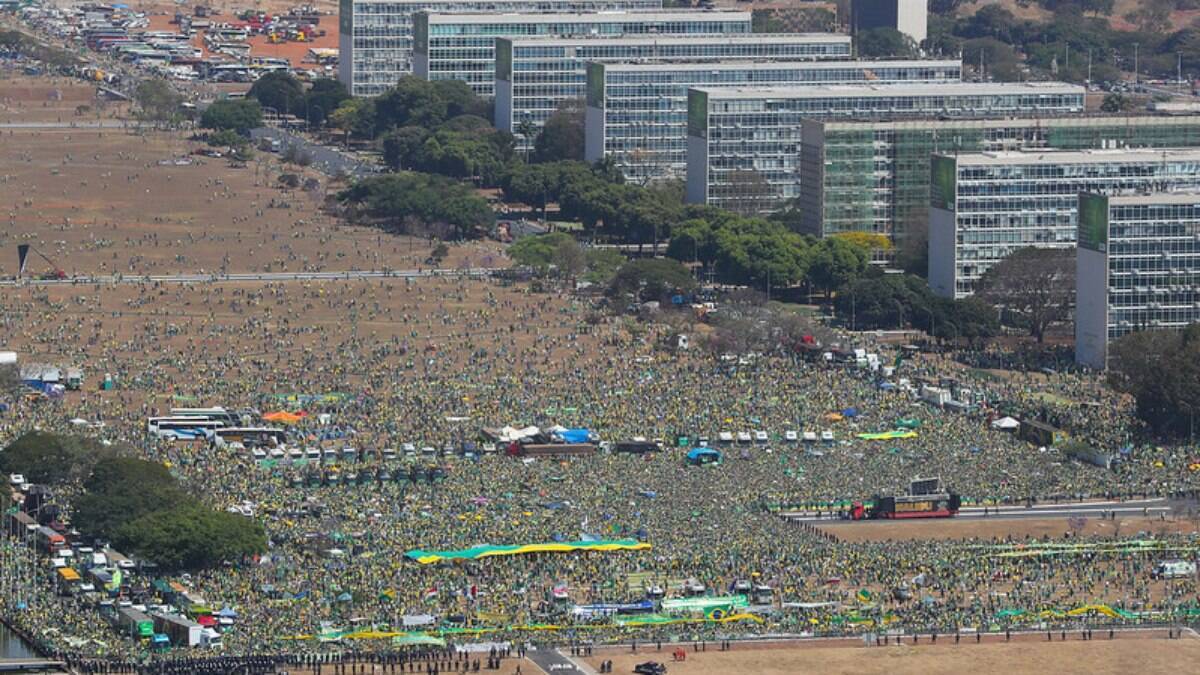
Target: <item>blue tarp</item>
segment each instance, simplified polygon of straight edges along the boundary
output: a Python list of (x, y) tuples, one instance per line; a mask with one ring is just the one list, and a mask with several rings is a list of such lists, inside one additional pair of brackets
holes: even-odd
[(722, 457), (720, 452), (710, 448), (693, 448), (687, 454), (687, 460), (692, 463), (699, 464), (721, 461)]
[(859, 413), (857, 408), (851, 407), (843, 410), (842, 413), (843, 417), (852, 418), (857, 417)]
[(588, 429), (582, 428), (575, 428), (571, 429), (565, 429), (557, 433), (565, 443), (587, 443), (590, 437), (590, 433)]

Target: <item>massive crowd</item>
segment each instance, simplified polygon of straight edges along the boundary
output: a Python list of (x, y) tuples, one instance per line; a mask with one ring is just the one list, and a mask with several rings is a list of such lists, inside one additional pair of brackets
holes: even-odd
[[(0, 299), (0, 327), (8, 343), (45, 361), (86, 366), (90, 381), (60, 402), (15, 400), (0, 420), (3, 442), (32, 427), (79, 431), (68, 420), (105, 423), (85, 432), (128, 441), (142, 456), (168, 463), (186, 485), (219, 508), (250, 503), (270, 535), (271, 549), (259, 559), (177, 578), (217, 606), (233, 606), (240, 616), (223, 641), (225, 654), (343, 650), (344, 645), (299, 637), (374, 624), (398, 627), (424, 614), (451, 628), (496, 628), (479, 639), (528, 638), (522, 626), (571, 624), (570, 605), (636, 599), (650, 583), (674, 593), (689, 578), (718, 594), (751, 577), (775, 589), (777, 603), (822, 604), (770, 614), (771, 631), (839, 631), (869, 617), (924, 631), (993, 626), (1001, 609), (1039, 610), (1102, 603), (1137, 612), (1175, 611), (1197, 602), (1195, 582), (1151, 582), (1148, 571), (1162, 552), (1067, 554), (1054, 558), (999, 558), (976, 542), (840, 542), (764, 510), (764, 504), (819, 502), (903, 491), (911, 478), (936, 475), (968, 499), (993, 500), (1183, 492), (1198, 485), (1187, 447), (1149, 445), (1125, 402), (1092, 376), (998, 373), (964, 368), (946, 356), (918, 355), (903, 361), (891, 379), (935, 382), (952, 377), (983, 403), (976, 413), (947, 413), (888, 389), (870, 371), (773, 354), (742, 362), (722, 360), (702, 350), (659, 349), (667, 330), (605, 315), (586, 299), (534, 293), (520, 285), (449, 278), (301, 284), (88, 287), (21, 291)], [(288, 432), (300, 448), (328, 442), (368, 449), (454, 445), (478, 439), (480, 427), (513, 424), (587, 426), (605, 439), (662, 438), (668, 449), (648, 456), (603, 453), (583, 458), (522, 460), (501, 455), (380, 458), (376, 452), (340, 468), (343, 473), (439, 464), (445, 479), (298, 487), (314, 468), (254, 460), (246, 450), (155, 440), (145, 434), (145, 418), (178, 405), (217, 405), (309, 413)], [(50, 592), (50, 569), (22, 561), (19, 545), (5, 542), (6, 613), (16, 624), (55, 649), (96, 656), (135, 658), (142, 648), (116, 634), (93, 610)], [(1124, 464), (1114, 472), (1039, 450), (987, 424), (1000, 409), (1056, 419), (1078, 437), (1105, 449), (1131, 448)], [(405, 560), (402, 552), (566, 540), (635, 538), (653, 544), (650, 551), (532, 555), (433, 566)], [(771, 442), (727, 448), (721, 465), (688, 468), (676, 440), (754, 429), (769, 431)], [(763, 631), (757, 623), (729, 623), (635, 629), (567, 629), (550, 635), (586, 634), (598, 639)], [(890, 430), (899, 418), (920, 420), (917, 439), (858, 441), (856, 433)], [(811, 449), (779, 438), (787, 430), (833, 431), (836, 441)], [(118, 384), (112, 391), (96, 391), (104, 372)], [(1187, 550), (1193, 540), (1162, 535)], [(836, 421), (832, 414), (849, 408), (858, 414)]]

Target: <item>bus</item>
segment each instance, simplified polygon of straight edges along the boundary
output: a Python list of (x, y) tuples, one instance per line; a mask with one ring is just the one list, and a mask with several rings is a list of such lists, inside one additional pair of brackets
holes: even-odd
[(269, 446), (283, 446), (286, 442), (286, 433), (283, 429), (266, 427), (222, 427), (214, 430), (212, 438), (214, 445), (222, 447), (230, 443), (237, 442), (246, 445)]
[(177, 440), (194, 440), (207, 437), (218, 429), (225, 426), (225, 422), (194, 417), (157, 417), (148, 419), (147, 425), (148, 433), (161, 438)]
[(170, 416), (175, 417), (192, 417), (224, 422), (226, 426), (232, 426), (241, 423), (241, 418), (247, 411), (236, 411), (228, 410), (222, 407), (212, 407), (210, 408), (172, 408), (170, 411)]
[(81, 577), (72, 567), (61, 567), (57, 569), (57, 579), (58, 591), (60, 595), (72, 595), (78, 588), (81, 582)]

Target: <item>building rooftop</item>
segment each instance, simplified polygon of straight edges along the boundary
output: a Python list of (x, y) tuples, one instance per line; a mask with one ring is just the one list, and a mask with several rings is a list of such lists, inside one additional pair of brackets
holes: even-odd
[(637, 45), (667, 42), (674, 44), (708, 44), (719, 43), (776, 44), (824, 43), (847, 44), (851, 43), (851, 37), (843, 34), (830, 33), (759, 34), (753, 33), (710, 35), (658, 34), (654, 35), (605, 35), (541, 36), (499, 37), (495, 39), (509, 41), (515, 46), (572, 46), (585, 42), (603, 42), (622, 45), (626, 44)]
[[(375, 4), (418, 5), (423, 6), (435, 4), (456, 5), (463, 5), (468, 3), (491, 6), (501, 4), (530, 7), (531, 0), (353, 0), (353, 4)], [(553, 2), (560, 5), (575, 5), (583, 9), (591, 5), (609, 6), (613, 4), (615, 0), (537, 0), (537, 2)], [(656, 3), (652, 0), (643, 0), (646, 5), (662, 4)], [(635, 0), (618, 0), (623, 3), (628, 3)]]
[(695, 88), (707, 93), (710, 100), (721, 99), (793, 99), (838, 97), (853, 98), (879, 98), (899, 95), (910, 96), (932, 96), (948, 94), (958, 96), (1015, 94), (1019, 93), (1036, 94), (1085, 94), (1085, 87), (1061, 82), (988, 83), (963, 82), (951, 82), (943, 84), (909, 84), (903, 83), (881, 84), (768, 87)]
[(705, 21), (709, 22), (742, 20), (751, 21), (752, 13), (748, 11), (699, 11), (695, 10), (681, 11), (649, 10), (615, 10), (609, 11), (558, 13), (490, 13), (484, 12), (456, 13), (418, 12), (428, 16), (431, 24), (508, 24), (567, 23), (637, 21), (649, 22), (656, 21)]
[(1200, 205), (1200, 192), (1194, 191), (1184, 191), (1182, 192), (1158, 192), (1138, 194), (1120, 195), (1109, 196), (1108, 199), (1110, 207), (1114, 205), (1142, 205), (1175, 204)]
[(1020, 165), (1043, 164), (1123, 163), (1134, 163), (1180, 161), (1200, 161), (1200, 148), (1142, 149), (1132, 149), (1049, 150), (966, 153), (954, 155), (959, 165)]
[(845, 120), (806, 119), (801, 122), (806, 126), (820, 127), (827, 131), (850, 129), (895, 130), (921, 129), (935, 126), (939, 128), (1020, 127), (1055, 126), (1062, 124), (1073, 126), (1111, 126), (1116, 123), (1131, 126), (1150, 124), (1170, 126), (1200, 123), (1200, 114), (1174, 115), (1151, 112), (1129, 113), (1108, 113), (1090, 112), (1083, 114), (1060, 114), (1032, 113), (1024, 115), (1013, 115), (960, 118), (942, 118), (930, 116), (899, 120), (889, 119), (867, 119)]
[(961, 68), (961, 60), (837, 60), (762, 61), (728, 60), (705, 62), (681, 62), (659, 61), (648, 63), (604, 63), (605, 72), (652, 72), (664, 70), (677, 71), (760, 70), (798, 69), (815, 70), (828, 70), (849, 68), (916, 67)]

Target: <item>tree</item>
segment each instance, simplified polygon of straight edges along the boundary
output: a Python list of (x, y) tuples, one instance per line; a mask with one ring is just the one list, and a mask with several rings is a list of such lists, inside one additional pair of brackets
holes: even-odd
[(1192, 324), (1181, 332), (1162, 330), (1138, 331), (1122, 336), (1111, 345), (1109, 351), (1109, 383), (1117, 390), (1134, 396), (1139, 417), (1154, 427), (1155, 431), (1194, 435), (1196, 415), (1200, 412), (1200, 324)]
[(220, 100), (209, 105), (201, 116), (200, 125), (204, 128), (218, 130), (232, 130), (244, 135), (248, 133), (250, 129), (262, 126), (262, 112), (261, 107), (257, 100), (247, 98), (238, 100)]
[(625, 263), (616, 273), (609, 287), (609, 293), (615, 297), (631, 295), (639, 301), (648, 301), (652, 300), (665, 301), (675, 294), (691, 292), (697, 284), (686, 267), (674, 260), (664, 259), (642, 258)]
[(0, 398), (11, 396), (15, 396), (21, 393), (25, 388), (21, 380), (19, 368), (14, 364), (0, 364)]
[(153, 511), (122, 525), (112, 533), (113, 543), (122, 550), (126, 550), (153, 561), (166, 571), (196, 570), (215, 566), (226, 561), (237, 562), (249, 556), (266, 551), (266, 536), (260, 524), (246, 517), (232, 513), (211, 511), (194, 502), (167, 509)]
[(440, 95), (438, 86), (434, 83), (412, 75), (404, 75), (398, 80), (396, 85), (379, 96), (374, 101), (377, 131), (384, 132), (396, 127), (409, 126), (420, 126), (431, 129), (435, 128), (448, 118), (448, 102)]
[(414, 126), (407, 126), (389, 131), (382, 139), (382, 151), (384, 162), (391, 170), (396, 171), (414, 168), (423, 146), (430, 136), (430, 132), (423, 128)]
[(466, 186), (439, 176), (414, 172), (402, 172), (388, 175), (369, 177), (338, 193), (337, 200), (350, 208), (352, 217), (365, 218), (391, 230), (413, 234), (413, 226), (421, 226), (428, 234), (457, 239), (474, 236), (494, 222), (494, 215), (488, 203)]
[(340, 81), (330, 78), (322, 78), (313, 82), (305, 97), (305, 106), (308, 122), (315, 126), (323, 126), (330, 115), (345, 101), (351, 98), (345, 87)]
[(1067, 317), (1073, 304), (1075, 292), (1074, 250), (1027, 247), (1015, 251), (985, 272), (979, 281), (976, 290), (979, 297), (1020, 316), (1039, 343), (1043, 342), (1046, 330), (1050, 325)]
[(564, 160), (583, 160), (584, 134), (584, 116), (585, 110), (583, 101), (579, 99), (570, 99), (560, 103), (556, 110), (545, 123), (535, 142), (533, 160), (537, 162), (550, 162)]
[(330, 124), (344, 133), (344, 143), (348, 146), (351, 135), (363, 138), (374, 138), (376, 123), (376, 107), (371, 100), (360, 98), (351, 98), (342, 102), (334, 112), (327, 118)]
[(0, 472), (21, 474), (30, 482), (39, 484), (60, 485), (77, 480), (88, 474), (96, 461), (111, 454), (111, 450), (93, 439), (38, 431), (24, 434), (13, 441), (0, 453)]
[(900, 58), (912, 58), (917, 56), (919, 52), (916, 45), (910, 37), (893, 28), (883, 27), (860, 31), (854, 36), (859, 58), (881, 58), (885, 57)]
[(261, 106), (275, 110), (279, 114), (305, 116), (305, 90), (299, 80), (289, 73), (280, 71), (273, 71), (262, 76), (255, 82), (247, 93), (247, 97), (257, 100)]
[(480, 117), (491, 120), (493, 116), (491, 106), (488, 101), (483, 99), (476, 94), (465, 81), (457, 80), (435, 80), (433, 84), (434, 93), (446, 104), (446, 118), (451, 119), (465, 115)]
[(1105, 95), (1101, 105), (1101, 111), (1109, 113), (1128, 112), (1136, 109), (1136, 102), (1130, 97), (1117, 93), (1110, 93)]
[(559, 246), (574, 241), (570, 235), (564, 232), (551, 232), (546, 234), (522, 237), (512, 244), (508, 250), (509, 257), (519, 265), (532, 268), (540, 273), (545, 274), (555, 262), (555, 256)]
[(835, 290), (854, 281), (866, 271), (870, 256), (869, 251), (861, 246), (841, 238), (825, 238), (813, 247), (810, 259), (809, 278), (815, 288), (824, 290), (827, 298)]
[(247, 139), (231, 129), (222, 129), (222, 130), (209, 134), (207, 140), (208, 146), (223, 148), (237, 148), (248, 144)]
[(142, 81), (138, 84), (134, 97), (139, 107), (142, 116), (157, 123), (169, 121), (175, 118), (178, 114), (182, 97), (170, 87), (166, 81), (158, 78), (150, 78)]

